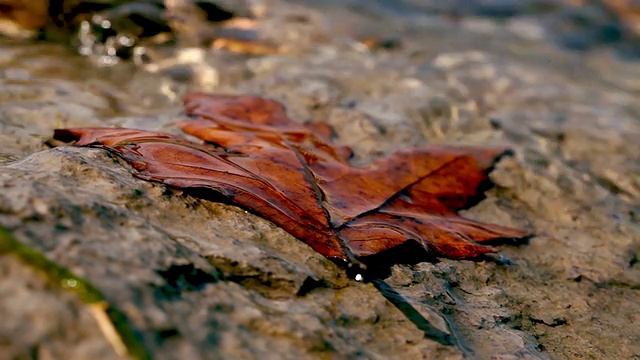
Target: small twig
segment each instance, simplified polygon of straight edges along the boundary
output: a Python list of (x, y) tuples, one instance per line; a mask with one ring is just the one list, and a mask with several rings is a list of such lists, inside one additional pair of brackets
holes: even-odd
[(443, 345), (454, 346), (464, 353), (467, 358), (472, 354), (471, 350), (463, 345), (459, 338), (456, 337), (449, 325), (448, 321), (445, 321), (449, 327), (450, 333), (444, 332), (434, 326), (412, 305), (400, 294), (382, 279), (377, 278), (369, 280), (379, 292), (409, 319), (416, 327), (422, 331), (427, 338), (435, 341)]

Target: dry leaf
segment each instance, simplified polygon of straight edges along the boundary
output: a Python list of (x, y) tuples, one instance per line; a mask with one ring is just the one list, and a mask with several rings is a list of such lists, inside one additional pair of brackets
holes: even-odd
[(473, 258), (497, 250), (481, 243), (497, 239), (527, 237), (527, 232), (459, 217), (456, 212), (470, 204), (478, 195), (479, 186), (488, 181), (487, 173), (499, 157), (508, 153), (509, 149), (434, 146), (401, 150), (366, 167), (356, 167), (349, 163), (350, 148), (333, 146), (330, 141), (331, 129), (323, 124), (308, 127), (290, 120), (280, 103), (259, 97), (217, 95), (194, 93), (186, 97), (186, 111), (193, 119), (178, 125), (184, 132), (204, 140), (205, 144), (198, 144), (179, 137), (141, 130), (117, 128), (88, 128), (55, 130), (54, 138), (63, 141), (76, 141), (75, 146), (90, 146), (103, 148), (123, 158), (137, 170), (136, 177), (183, 189), (206, 188), (219, 192), (237, 204), (272, 221), (328, 258), (353, 265), (363, 258), (393, 248), (414, 239), (433, 255), (457, 259)]

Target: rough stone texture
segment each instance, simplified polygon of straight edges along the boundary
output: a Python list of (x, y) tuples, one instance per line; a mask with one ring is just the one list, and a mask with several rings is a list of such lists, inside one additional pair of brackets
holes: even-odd
[[(153, 74), (126, 64), (102, 70), (54, 45), (2, 42), (0, 61), (0, 223), (24, 243), (94, 284), (109, 302), (124, 312), (154, 358), (285, 358), (474, 358), (631, 359), (640, 356), (640, 226), (640, 74), (636, 63), (624, 63), (605, 51), (579, 55), (565, 52), (541, 40), (532, 40), (504, 23), (487, 22), (484, 27), (404, 18), (394, 13), (367, 14), (342, 7), (319, 9), (273, 1), (271, 11), (260, 24), (267, 37), (280, 41), (293, 53), (254, 57), (185, 49)], [(48, 150), (43, 144), (56, 127), (120, 125), (174, 131), (170, 123), (181, 119), (179, 97), (189, 88), (261, 95), (284, 101), (294, 118), (304, 122), (325, 119), (336, 128), (337, 142), (352, 146), (360, 164), (406, 146), (430, 143), (458, 143), (514, 146), (518, 157), (504, 160), (491, 175), (497, 187), (487, 193), (487, 199), (465, 213), (470, 217), (529, 230), (537, 234), (529, 246), (505, 247), (496, 261), (449, 261), (393, 266), (385, 281), (415, 309), (413, 317), (395, 307), (374, 286), (347, 279), (345, 272), (269, 222), (235, 207), (135, 179), (130, 168), (101, 150), (61, 147)], [(0, 344), (5, 355), (26, 356), (41, 348), (58, 358), (115, 357), (75, 295), (45, 286), (36, 273), (7, 255), (2, 257)], [(399, 37), (401, 48), (371, 51), (352, 38), (370, 33)], [(416, 325), (421, 318), (456, 339), (457, 346), (445, 346), (429, 338)], [(192, 69), (192, 78), (179, 77), (175, 67)], [(26, 304), (15, 311), (6, 311), (8, 304)]]
[(104, 337), (88, 307), (79, 300), (77, 296), (69, 292), (60, 292), (56, 286), (52, 286), (43, 275), (15, 258), (4, 254), (0, 259), (0, 317), (4, 320), (0, 329), (0, 352), (3, 359), (31, 359), (35, 358), (50, 359), (64, 358), (69, 359), (86, 359), (90, 358), (109, 359), (121, 359)]

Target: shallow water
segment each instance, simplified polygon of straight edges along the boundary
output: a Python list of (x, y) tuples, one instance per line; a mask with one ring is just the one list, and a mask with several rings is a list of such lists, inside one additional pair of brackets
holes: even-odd
[[(264, 23), (265, 34), (289, 46), (290, 52), (260, 57), (194, 49), (162, 49), (157, 66), (146, 70), (127, 63), (102, 69), (60, 43), (0, 41), (0, 224), (10, 230), (17, 239), (87, 279), (128, 318), (147, 349), (158, 358), (205, 357), (216, 353), (228, 358), (345, 356), (355, 358), (418, 357), (461, 358), (467, 354), (479, 358), (631, 358), (640, 354), (637, 311), (639, 286), (637, 209), (640, 203), (640, 74), (636, 63), (620, 58), (617, 46), (598, 46), (584, 53), (565, 49), (542, 28), (547, 15), (498, 19), (483, 15), (452, 18), (415, 10), (429, 3), (403, 1), (404, 7), (392, 7), (396, 2), (351, 2), (318, 9), (274, 1), (277, 10)], [(48, 148), (44, 144), (55, 128), (81, 126), (125, 126), (176, 132), (171, 123), (182, 119), (180, 99), (190, 89), (269, 96), (285, 103), (292, 117), (302, 122), (325, 120), (335, 128), (337, 142), (355, 148), (356, 160), (363, 163), (410, 145), (453, 143), (513, 146), (517, 157), (503, 160), (491, 177), (498, 186), (464, 216), (524, 229), (538, 234), (528, 246), (505, 246), (500, 254), (510, 261), (442, 261), (393, 266), (384, 282), (410, 306), (401, 311), (371, 285), (350, 281), (345, 272), (269, 222), (228, 205), (196, 198), (133, 178), (130, 169), (99, 150)], [(22, 313), (56, 322), (39, 321), (21, 328), (25, 315), (1, 313), (0, 339), (15, 339), (5, 351), (16, 356), (32, 353), (33, 347), (62, 357), (91, 355), (100, 332), (78, 341), (80, 330), (96, 326), (89, 316), (76, 324), (67, 313), (83, 313), (82, 303), (68, 300), (68, 295), (38, 282), (17, 263), (10, 263), (12, 277), (1, 279), (14, 303), (35, 304), (41, 313), (25, 305)], [(400, 47), (370, 50), (357, 40), (366, 37), (399, 37)], [(425, 337), (425, 322), (457, 340), (458, 348)], [(39, 293), (52, 301), (36, 304)]]

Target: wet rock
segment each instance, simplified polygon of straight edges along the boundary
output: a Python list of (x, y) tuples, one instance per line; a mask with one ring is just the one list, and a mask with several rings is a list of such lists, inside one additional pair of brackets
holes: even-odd
[(48, 282), (45, 276), (30, 266), (7, 254), (0, 256), (0, 314), (4, 320), (0, 330), (0, 349), (4, 357), (13, 359), (33, 357), (56, 358), (89, 358), (122, 359), (126, 357), (118, 355), (100, 330), (99, 326), (90, 309), (73, 294), (61, 292), (55, 285)]
[[(0, 48), (2, 92), (0, 107), (0, 221), (18, 240), (91, 282), (113, 306), (121, 310), (148, 351), (156, 358), (306, 358), (329, 357), (366, 358), (463, 358), (632, 358), (640, 353), (638, 305), (640, 230), (638, 224), (640, 133), (636, 67), (606, 54), (575, 56), (536, 40), (515, 37), (497, 24), (487, 32), (471, 31), (468, 26), (445, 23), (425, 25), (417, 18), (403, 34), (396, 14), (372, 15), (339, 7), (317, 10), (299, 4), (289, 11), (307, 15), (307, 21), (292, 15), (271, 30), (297, 51), (263, 56), (227, 56), (217, 50), (199, 51), (189, 64), (221, 75), (213, 82), (199, 81), (202, 72), (178, 77), (186, 64), (178, 59), (149, 74), (124, 64), (102, 71), (49, 44), (9, 44)], [(397, 264), (384, 273), (383, 283), (357, 283), (338, 267), (269, 222), (232, 206), (213, 194), (185, 193), (136, 179), (131, 169), (102, 150), (61, 147), (49, 150), (42, 144), (54, 128), (64, 126), (134, 126), (152, 130), (175, 131), (171, 123), (181, 119), (179, 97), (191, 88), (263, 95), (281, 100), (300, 122), (327, 121), (335, 127), (337, 142), (354, 147), (357, 161), (364, 163), (405, 146), (444, 143), (513, 146), (517, 157), (503, 160), (491, 175), (496, 185), (478, 205), (466, 211), (465, 216), (529, 230), (538, 235), (525, 247), (505, 246), (498, 256), (477, 262), (444, 260), (436, 263)], [(21, 334), (3, 352), (29, 355), (35, 347), (65, 357), (58, 344), (73, 344), (80, 356), (114, 356), (83, 304), (62, 290), (45, 286), (31, 268), (3, 254), (2, 304), (26, 304), (20, 311), (3, 314), (0, 334)], [(370, 51), (350, 37), (347, 24), (332, 30), (331, 20), (345, 18), (402, 35), (402, 48)], [(26, 318), (38, 325), (32, 335), (20, 330)], [(75, 314), (78, 322), (68, 322), (64, 314)], [(26, 290), (23, 280), (37, 284)], [(84, 338), (74, 335), (81, 326)], [(288, 5), (274, 0), (275, 8)]]

